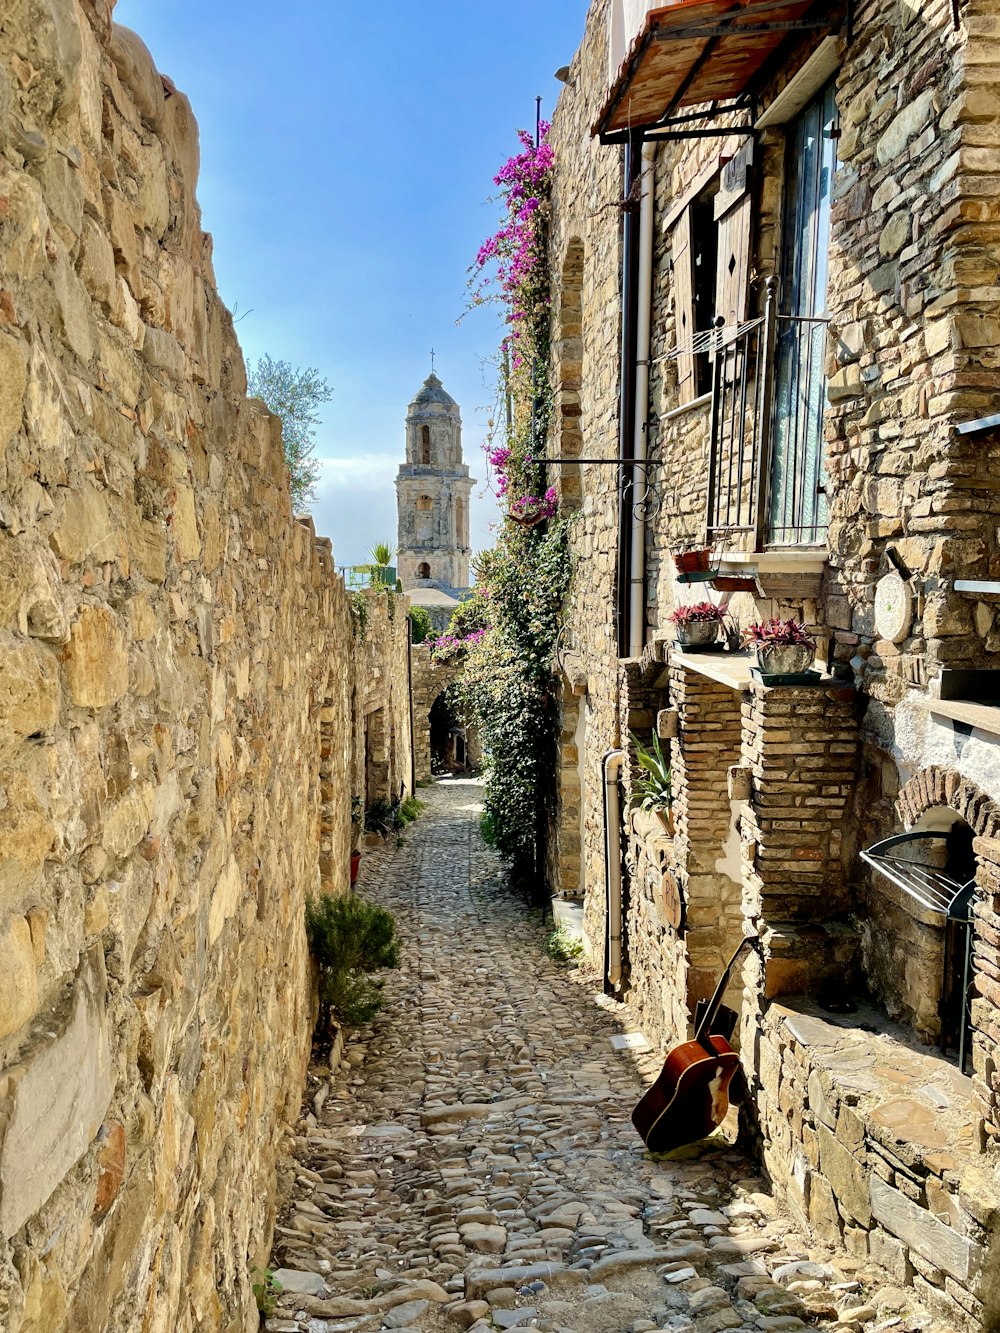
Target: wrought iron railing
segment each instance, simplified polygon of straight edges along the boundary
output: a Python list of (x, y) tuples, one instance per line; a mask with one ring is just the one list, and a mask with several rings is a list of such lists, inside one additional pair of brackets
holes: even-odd
[(764, 316), (737, 327), (717, 326), (712, 348), (712, 396), (707, 510), (708, 538), (725, 533), (750, 533), (756, 551), (775, 545), (813, 545), (823, 542), (827, 521), (822, 433), (825, 387), (823, 355), (828, 319), (782, 315), (777, 309), (777, 278), (768, 279)]

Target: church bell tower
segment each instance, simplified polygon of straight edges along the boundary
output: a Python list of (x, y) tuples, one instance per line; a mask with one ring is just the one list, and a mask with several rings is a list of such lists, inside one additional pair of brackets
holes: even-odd
[(470, 537), (469, 504), (474, 482), (462, 460), (461, 419), (459, 407), (432, 370), (409, 406), (406, 422), (406, 462), (400, 466), (396, 482), (398, 518), (397, 567), (404, 591), (419, 588), (437, 588), (453, 596), (465, 592), (469, 586)]

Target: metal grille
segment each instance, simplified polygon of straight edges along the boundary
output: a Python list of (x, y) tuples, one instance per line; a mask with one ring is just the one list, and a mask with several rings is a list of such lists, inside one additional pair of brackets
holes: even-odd
[[(776, 310), (776, 279), (770, 279), (764, 317), (739, 327), (717, 328), (712, 353), (712, 402), (707, 525), (710, 536), (728, 531), (753, 533), (755, 550), (763, 550), (766, 545), (812, 545), (822, 542), (827, 527), (821, 460), (822, 442), (820, 431), (800, 432), (800, 409), (794, 393), (775, 403), (777, 357), (782, 355), (786, 370), (807, 347), (811, 353), (824, 337), (828, 321), (825, 317), (805, 318), (782, 315)], [(773, 453), (777, 425), (782, 441), (792, 432), (798, 442), (794, 452), (783, 450), (777, 470)]]
[[(917, 831), (892, 836), (859, 853), (862, 859), (903, 893), (937, 916), (944, 931), (944, 959), (939, 1013), (941, 1020), (941, 1051), (957, 1046), (959, 1066), (964, 1073), (967, 1063), (971, 1025), (970, 995), (973, 930), (972, 911), (976, 885), (975, 879), (958, 879), (947, 864), (947, 835), (941, 832)], [(928, 851), (944, 862), (940, 867), (917, 858)]]
[(716, 329), (712, 351), (712, 395), (707, 524), (711, 537), (723, 532), (758, 531), (762, 496), (763, 462), (761, 409), (765, 391), (766, 355), (765, 318), (739, 327)]

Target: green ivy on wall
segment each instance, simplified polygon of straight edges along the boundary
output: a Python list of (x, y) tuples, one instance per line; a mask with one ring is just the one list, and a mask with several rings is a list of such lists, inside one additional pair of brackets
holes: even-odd
[(477, 595), (488, 612), (485, 627), (461, 637), (466, 658), (461, 687), (477, 718), (485, 759), (485, 808), (493, 844), (521, 868), (539, 867), (547, 811), (554, 788), (558, 715), (553, 668), (561, 608), (570, 582), (569, 518), (559, 515), (556, 489), (547, 486), (543, 456), (553, 405), (548, 376), (551, 298), (549, 247), (550, 196), (554, 159), (544, 121), (535, 137), (519, 131), (521, 149), (495, 176), (507, 213), (498, 231), (482, 246), (473, 269), (473, 301), (497, 300), (504, 308), (507, 331), (501, 347), (498, 425), (485, 450), (497, 493), (508, 514), (494, 547), (476, 561)]

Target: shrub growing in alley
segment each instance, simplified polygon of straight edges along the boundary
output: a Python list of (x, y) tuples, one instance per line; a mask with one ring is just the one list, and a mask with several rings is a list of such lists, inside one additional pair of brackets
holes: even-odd
[(391, 913), (352, 894), (309, 898), (306, 905), (306, 930), (312, 956), (318, 968), (320, 1008), (317, 1030), (320, 1039), (328, 1038), (333, 1021), (354, 1027), (370, 1023), (383, 1006), (381, 982), (372, 978), (371, 974), (399, 966), (399, 950), (395, 920)]

